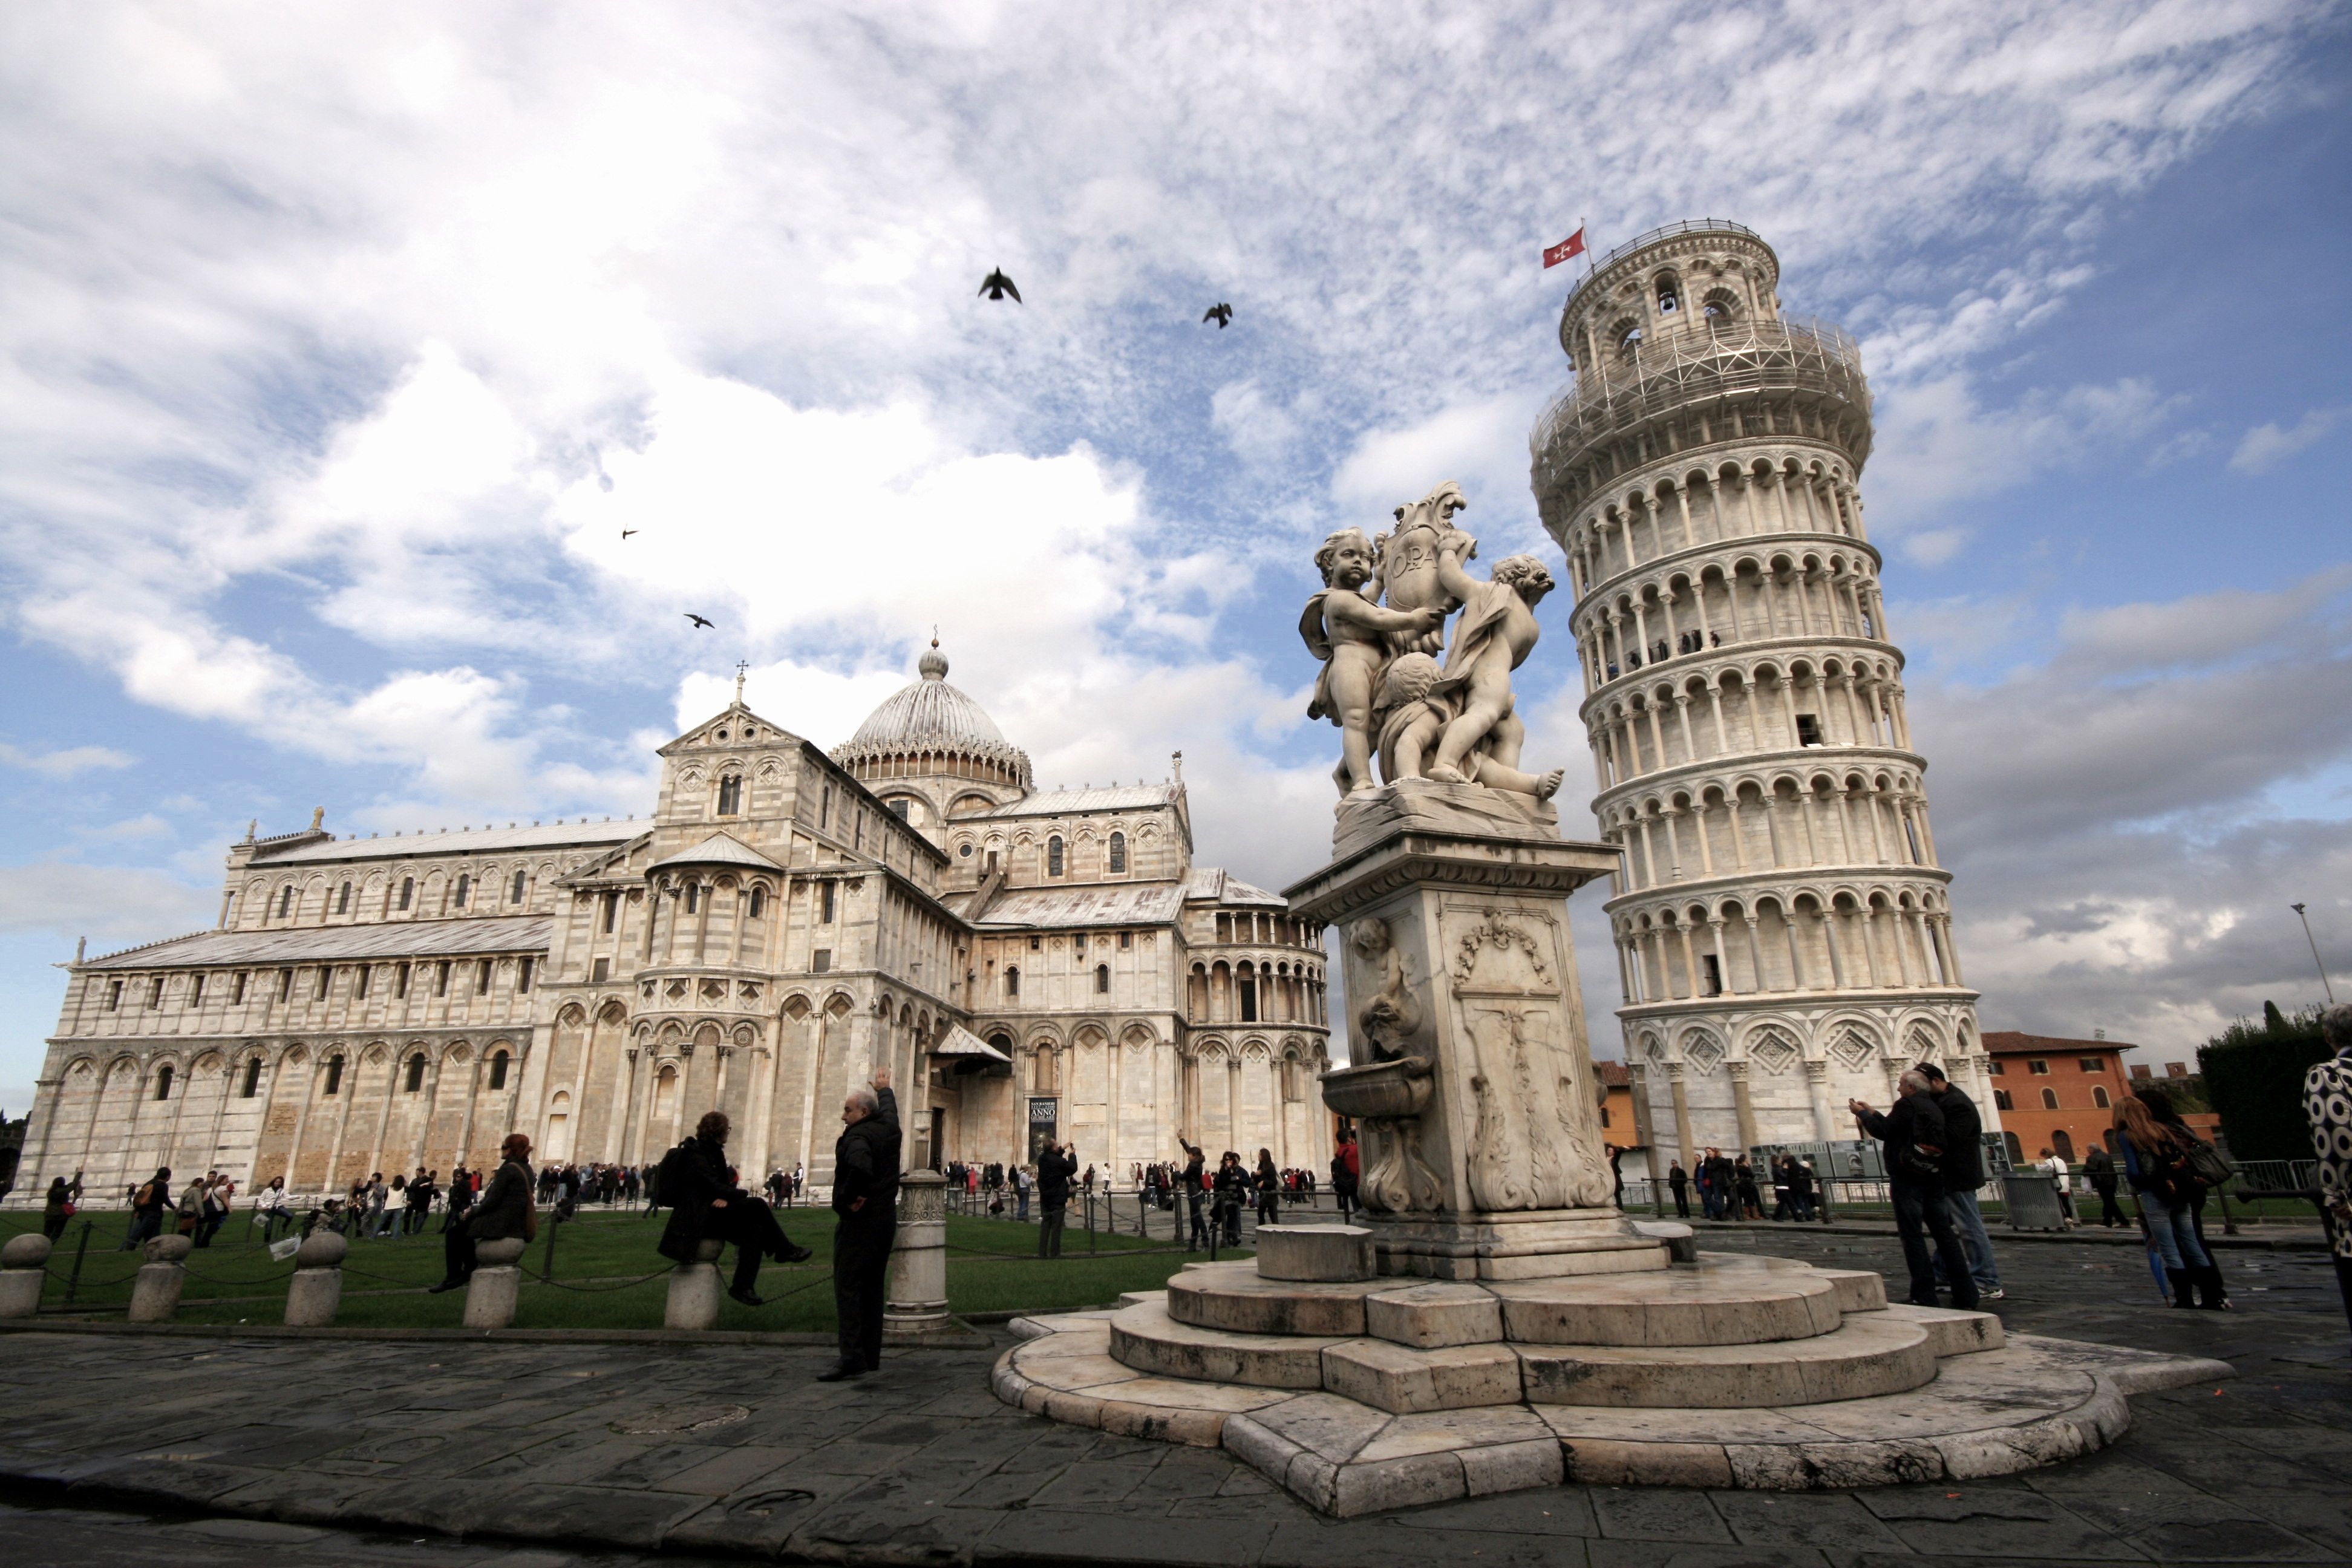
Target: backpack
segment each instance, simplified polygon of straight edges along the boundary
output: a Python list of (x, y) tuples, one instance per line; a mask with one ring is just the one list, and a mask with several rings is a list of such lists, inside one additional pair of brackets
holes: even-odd
[(2184, 1127), (2171, 1129), (2174, 1138), (2185, 1147), (2188, 1168), (2200, 1183), (2210, 1188), (2219, 1188), (2238, 1173), (2238, 1168), (2231, 1160), (2213, 1144), (2198, 1138)]

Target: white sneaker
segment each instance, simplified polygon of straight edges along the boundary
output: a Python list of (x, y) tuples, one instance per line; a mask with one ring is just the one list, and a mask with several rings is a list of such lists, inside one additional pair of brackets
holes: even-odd
[(1979, 1291), (1979, 1300), (2000, 1300), (2005, 1298), (2005, 1290), (1998, 1288), (1988, 1291)]

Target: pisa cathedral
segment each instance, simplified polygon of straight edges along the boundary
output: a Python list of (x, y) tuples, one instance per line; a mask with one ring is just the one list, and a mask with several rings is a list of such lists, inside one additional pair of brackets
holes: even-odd
[(911, 1163), (1024, 1160), (1044, 1138), (1076, 1143), (1078, 1160), (1111, 1170), (1178, 1155), (1176, 1135), (1294, 1165), (1325, 1165), (1333, 1142), (1314, 1083), (1328, 1063), (1322, 931), (1288, 916), (1281, 898), (1194, 863), (1183, 782), (1038, 791), (1026, 753), (1008, 742), (934, 649), (907, 686), (829, 755), (737, 701), (663, 748), (659, 796), (650, 819), (537, 823), (360, 838), (310, 828), (232, 846), (217, 929), (75, 963), (37, 1088), (16, 1198), (36, 1203), (49, 1176), (81, 1171), (93, 1197), (128, 1186), (162, 1165), (328, 1193), (373, 1173), (487, 1165), (508, 1131), (527, 1131), (543, 1161), (655, 1162), (714, 1106), (729, 1113), (745, 1180), (800, 1163), (825, 1184), (843, 1094), (887, 1064), (898, 1088)]
[(1598, 775), (1593, 811), (1622, 865), (1608, 909), (1627, 1004), (1621, 1009), (1639, 1142), (1689, 1166), (1697, 1152), (1854, 1138), (1847, 1099), (1887, 1106), (1903, 1066), (1936, 1059), (1999, 1129), (1987, 1055), (1952, 937), (1948, 872), (1937, 865), (1918, 754), (1904, 715), (1901, 652), (1891, 637), (1856, 482), (1872, 444), (1871, 402), (1853, 341), (1835, 327), (1781, 316), (1776, 253), (1749, 229), (1709, 219), (1654, 230), (1601, 259), (1567, 300), (1559, 337), (1578, 376), (1533, 431), (1534, 485), (1544, 525), (1565, 552), (1577, 598), (1570, 616), (1587, 692), (1581, 710)]

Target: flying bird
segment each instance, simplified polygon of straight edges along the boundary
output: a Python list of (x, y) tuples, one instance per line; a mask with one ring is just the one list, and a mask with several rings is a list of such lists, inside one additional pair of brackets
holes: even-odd
[(992, 300), (1001, 300), (1008, 295), (1016, 302), (1023, 302), (1017, 286), (1000, 269), (993, 269), (983, 280), (980, 291)]
[(1209, 309), (1202, 319), (1204, 323), (1212, 320), (1215, 321), (1221, 330), (1224, 329), (1229, 323), (1234, 312), (1229, 303), (1219, 302)]
[(689, 612), (685, 614), (687, 618), (690, 620), (697, 628), (707, 629), (713, 627), (713, 623), (698, 615)]
[(634, 535), (637, 531), (625, 529), (621, 531), (621, 536), (624, 540)]

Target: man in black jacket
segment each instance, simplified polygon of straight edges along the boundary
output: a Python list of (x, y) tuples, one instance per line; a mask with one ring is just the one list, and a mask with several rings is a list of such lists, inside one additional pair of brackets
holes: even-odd
[(1915, 1068), (1901, 1075), (1897, 1102), (1885, 1116), (1855, 1099), (1848, 1106), (1864, 1133), (1882, 1141), (1897, 1227), (1909, 1274), (1911, 1304), (1932, 1307), (1940, 1305), (1927, 1237), (1932, 1234), (1950, 1285), (1953, 1307), (1972, 1310), (1978, 1304), (1977, 1290), (1945, 1197), (1943, 1169), (1948, 1137), (1942, 1111), (1930, 1093), (1927, 1077)]
[(843, 1108), (844, 1131), (835, 1144), (832, 1205), (838, 1217), (833, 1255), (839, 1341), (839, 1361), (817, 1381), (840, 1381), (878, 1370), (887, 1275), (895, 1233), (901, 1134), (887, 1068), (876, 1071), (871, 1089), (851, 1089)]
[(1047, 1146), (1039, 1151), (1036, 1161), (1041, 1217), (1038, 1257), (1060, 1257), (1071, 1178), (1077, 1166), (1073, 1145)]
[(1946, 1122), (1944, 1178), (1947, 1204), (1967, 1255), (1979, 1300), (2002, 1299), (2003, 1293), (1990, 1240), (1979, 1210), (1978, 1193), (1987, 1180), (1983, 1163), (1980, 1113), (1969, 1095), (1949, 1081), (1943, 1070), (1933, 1062), (1920, 1062), (1916, 1068), (1929, 1079), (1930, 1091)]
[(1187, 1251), (1199, 1250), (1209, 1246), (1209, 1237), (1203, 1219), (1204, 1182), (1203, 1177), (1205, 1161), (1202, 1150), (1185, 1142), (1180, 1135), (1180, 1147), (1184, 1149), (1188, 1160), (1180, 1177), (1180, 1190), (1186, 1200), (1189, 1211), (1190, 1229)]
[(533, 1237), (536, 1230), (536, 1213), (532, 1202), (533, 1179), (529, 1164), (531, 1145), (526, 1134), (516, 1132), (503, 1140), (499, 1168), (463, 1221), (450, 1226), (445, 1233), (445, 1279), (428, 1291), (435, 1294), (464, 1288), (477, 1268), (477, 1242)]
[(714, 1238), (736, 1244), (737, 1262), (730, 1296), (752, 1308), (765, 1304), (754, 1289), (763, 1256), (792, 1263), (805, 1261), (813, 1252), (791, 1242), (777, 1222), (772, 1209), (736, 1185), (725, 1156), (725, 1142), (730, 1130), (730, 1119), (715, 1110), (700, 1118), (696, 1132), (662, 1160), (662, 1201), (672, 1206), (673, 1214), (656, 1247), (661, 1255), (681, 1264), (694, 1259), (698, 1240)]

